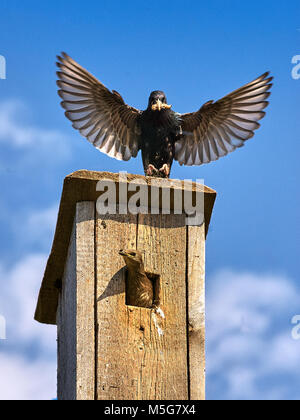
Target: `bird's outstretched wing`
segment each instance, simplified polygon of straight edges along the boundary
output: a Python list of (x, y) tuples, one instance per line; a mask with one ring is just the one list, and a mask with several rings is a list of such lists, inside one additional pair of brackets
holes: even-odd
[(71, 120), (75, 129), (79, 130), (82, 135), (98, 149), (104, 153), (114, 158), (127, 161), (132, 157), (136, 157), (139, 150), (139, 130), (137, 122), (140, 111), (125, 104), (124, 100), (118, 92), (109, 90), (99, 81), (66, 54), (62, 52), (62, 57), (58, 57), (58, 61), (57, 65), (60, 69), (57, 73), (59, 79), (57, 83), (60, 89), (58, 93), (63, 100), (62, 107), (66, 110), (65, 114), (67, 118)]
[(245, 141), (254, 136), (254, 131), (260, 127), (259, 121), (266, 115), (263, 109), (267, 107), (268, 103), (266, 100), (270, 94), (271, 82), (273, 78), (269, 77), (269, 73), (265, 73), (260, 77), (228, 95), (216, 102), (212, 101), (208, 102), (197, 112), (181, 115), (182, 127), (182, 134), (176, 143), (175, 148), (175, 159), (182, 165), (199, 165), (216, 160), (225, 155), (244, 145)]

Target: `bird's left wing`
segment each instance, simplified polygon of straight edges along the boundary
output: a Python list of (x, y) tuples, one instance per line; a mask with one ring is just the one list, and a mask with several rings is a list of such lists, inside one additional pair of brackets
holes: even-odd
[(272, 86), (271, 82), (273, 78), (269, 76), (269, 72), (265, 74), (216, 102), (212, 101), (208, 102), (198, 111), (193, 113), (181, 115), (181, 135), (175, 145), (175, 159), (182, 165), (192, 166), (210, 162), (216, 160), (225, 155), (244, 145), (244, 142), (254, 136), (254, 131), (260, 127), (259, 121), (266, 115), (263, 109), (267, 107), (268, 103), (266, 100), (270, 94), (269, 90)]
[(62, 106), (66, 111), (65, 116), (71, 120), (75, 129), (79, 130), (82, 135), (98, 149), (104, 153), (114, 158), (127, 161), (132, 157), (136, 157), (139, 150), (139, 138), (140, 134), (137, 122), (140, 111), (125, 104), (124, 100), (118, 92), (109, 90), (100, 82), (65, 53), (62, 54), (57, 64), (59, 70), (57, 73), (59, 79), (57, 83), (60, 89), (58, 93), (63, 100)]

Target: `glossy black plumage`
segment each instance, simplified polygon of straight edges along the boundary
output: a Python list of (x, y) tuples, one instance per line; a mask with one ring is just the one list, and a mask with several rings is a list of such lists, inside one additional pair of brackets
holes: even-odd
[(164, 92), (159, 91), (155, 91), (151, 93), (147, 110), (143, 111), (139, 117), (138, 122), (141, 132), (140, 148), (142, 152), (143, 163), (146, 175), (168, 177), (175, 157), (175, 146), (176, 140), (180, 131), (180, 123), (181, 125), (179, 114), (177, 114), (170, 109), (163, 109), (159, 111), (153, 111), (152, 107), (160, 100), (162, 104), (166, 104), (167, 102)]
[(179, 114), (172, 111), (167, 103), (165, 95), (162, 91), (155, 91), (151, 93), (147, 109), (141, 111), (127, 105), (118, 92), (109, 90), (100, 82), (67, 55), (63, 52), (62, 57), (58, 57), (58, 78), (59, 94), (63, 100), (62, 105), (65, 110), (67, 118), (71, 120), (74, 128), (78, 130), (99, 150), (114, 158), (121, 160), (128, 160), (132, 157), (136, 157), (140, 149), (142, 153), (145, 174), (150, 176), (169, 177), (173, 160), (177, 160), (182, 165), (199, 165), (213, 161), (244, 145), (245, 141), (253, 137), (255, 130), (261, 125), (257, 122), (265, 116), (263, 109), (267, 107), (272, 78), (267, 72), (253, 81), (216, 102), (211, 101), (202, 106), (199, 111), (187, 114)]

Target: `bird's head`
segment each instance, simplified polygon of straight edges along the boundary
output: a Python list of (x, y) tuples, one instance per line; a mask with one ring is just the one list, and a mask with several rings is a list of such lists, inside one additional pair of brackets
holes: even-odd
[(171, 109), (172, 105), (168, 105), (167, 102), (166, 95), (161, 91), (155, 91), (151, 93), (149, 98), (148, 109), (152, 110), (153, 111), (160, 111), (163, 109)]
[(143, 265), (143, 260), (142, 253), (139, 251), (129, 249), (131, 250), (120, 250), (119, 255), (121, 255), (123, 257), (128, 268), (136, 269)]

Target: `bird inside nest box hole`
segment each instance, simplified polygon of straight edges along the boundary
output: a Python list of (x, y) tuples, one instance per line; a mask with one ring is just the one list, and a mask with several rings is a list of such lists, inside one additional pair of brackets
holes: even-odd
[(151, 309), (159, 307), (160, 301), (160, 275), (151, 273), (145, 271), (142, 253), (136, 250), (122, 250), (118, 253), (123, 257), (126, 264), (126, 305), (147, 308)]

